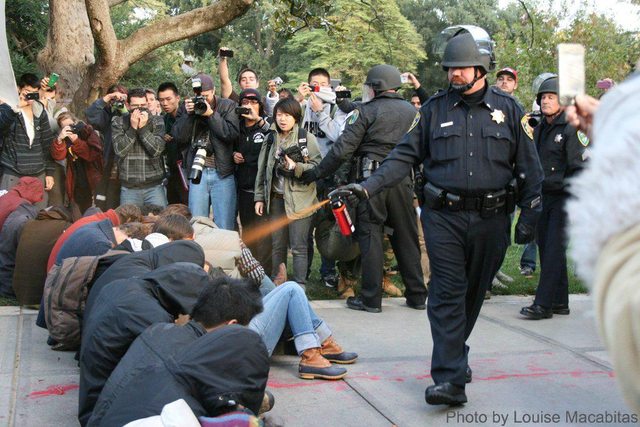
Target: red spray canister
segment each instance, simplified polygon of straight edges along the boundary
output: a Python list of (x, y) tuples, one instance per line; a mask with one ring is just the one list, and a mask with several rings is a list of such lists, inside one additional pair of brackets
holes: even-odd
[(332, 197), (331, 200), (331, 205), (332, 211), (341, 232), (345, 236), (349, 236), (355, 231), (355, 227), (352, 221), (348, 212), (346, 204), (341, 197)]

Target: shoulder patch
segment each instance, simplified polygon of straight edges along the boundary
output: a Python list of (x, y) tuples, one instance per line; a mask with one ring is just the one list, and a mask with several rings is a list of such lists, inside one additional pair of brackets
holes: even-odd
[(522, 117), (521, 121), (521, 125), (523, 130), (530, 139), (533, 140), (533, 128), (529, 125), (528, 120), (529, 120), (529, 116), (530, 115), (526, 114)]
[(346, 118), (347, 124), (352, 125), (356, 122), (359, 117), (359, 111), (358, 109), (354, 109)]
[(577, 136), (580, 143), (585, 147), (586, 147), (589, 145), (590, 141), (586, 134), (581, 131), (577, 131)]
[(410, 127), (406, 133), (410, 133), (418, 124), (420, 122), (421, 116), (420, 112), (418, 111)]

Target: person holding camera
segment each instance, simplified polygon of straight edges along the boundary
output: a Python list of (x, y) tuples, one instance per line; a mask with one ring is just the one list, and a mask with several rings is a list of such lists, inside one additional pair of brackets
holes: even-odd
[(78, 208), (81, 214), (91, 207), (97, 185), (102, 177), (103, 169), (102, 159), (103, 155), (103, 148), (101, 139), (91, 126), (77, 120), (75, 116), (68, 112), (62, 112), (57, 119), (57, 126), (61, 129), (58, 136), (51, 146), (51, 154), (54, 160), (59, 161), (66, 160), (66, 176), (65, 181), (66, 197), (69, 204)]
[[(239, 95), (234, 91), (231, 80), (229, 76), (228, 62), (228, 58), (233, 58), (234, 54), (233, 50), (226, 47), (220, 47), (218, 54), (219, 62), (218, 69), (221, 87), (220, 94), (222, 98), (229, 99), (237, 103), (239, 102)], [(241, 69), (237, 76), (237, 82), (241, 90), (250, 89), (259, 89), (259, 78), (257, 72), (250, 68), (246, 67)]]
[[(2, 168), (2, 176), (0, 183), (0, 190), (9, 190), (15, 186), (21, 177), (26, 176), (36, 177), (42, 181), (46, 192), (54, 187), (54, 163), (50, 153), (50, 147), (53, 136), (49, 123), (48, 116), (42, 104), (38, 101), (39, 97), (40, 80), (33, 74), (28, 73), (22, 75), (18, 81), (19, 99), (18, 110), (13, 110), (11, 106), (0, 100), (0, 131), (2, 135), (0, 159), (0, 164)], [(44, 209), (47, 205), (46, 199), (35, 204), (38, 209)]]
[(112, 118), (127, 112), (127, 88), (121, 85), (112, 85), (107, 91), (106, 95), (98, 99), (85, 110), (85, 115), (88, 123), (97, 131), (101, 134), (103, 141), (103, 176), (96, 191), (95, 204), (104, 211), (118, 207), (120, 204), (120, 184), (115, 166), (116, 164), (112, 141)]
[[(270, 131), (271, 124), (267, 119), (260, 93), (254, 89), (245, 89), (240, 94), (240, 107), (236, 107), (240, 120), (239, 127), (240, 135), (234, 147), (233, 158), (236, 165), (235, 174), (238, 190), (238, 209), (242, 230), (242, 236), (250, 236), (255, 227), (265, 223), (265, 219), (255, 214), (254, 199), (255, 182), (258, 170), (258, 159), (263, 145), (267, 138)], [(248, 245), (252, 252), (266, 271), (272, 272), (271, 255), (271, 236), (266, 237)]]
[(118, 160), (118, 168), (121, 185), (120, 204), (133, 204), (140, 207), (145, 204), (154, 204), (163, 207), (167, 205), (165, 186), (163, 184), (165, 177), (164, 161), (162, 155), (165, 149), (164, 130), (164, 122), (162, 117), (153, 115), (148, 111), (146, 94), (144, 89), (132, 89), (128, 95), (128, 101), (131, 112), (124, 115), (114, 117), (112, 123), (114, 153)]
[(315, 136), (299, 127), (302, 114), (300, 105), (295, 99), (287, 98), (278, 102), (274, 108), (274, 123), (271, 129), (275, 130), (263, 144), (258, 161), (258, 171), (255, 182), (255, 211), (258, 216), (268, 215), (270, 219), (289, 218), (289, 224), (273, 232), (273, 254), (272, 258), (273, 276), (277, 274), (276, 268), (287, 260), (287, 246), (291, 247), (293, 262), (293, 280), (303, 286), (306, 282), (308, 267), (308, 237), (314, 211), (310, 209), (317, 201), (315, 183), (305, 184), (300, 181), (303, 171), (313, 168), (322, 160)]
[(194, 216), (209, 217), (210, 209), (213, 209), (213, 219), (217, 226), (230, 231), (235, 228), (236, 208), (236, 186), (234, 174), (233, 147), (239, 136), (238, 117), (234, 110), (236, 105), (233, 101), (221, 98), (215, 95), (215, 86), (210, 75), (200, 74), (191, 79), (196, 96), (190, 99), (186, 99), (172, 130), (172, 135), (182, 150), (189, 178), (189, 208)]

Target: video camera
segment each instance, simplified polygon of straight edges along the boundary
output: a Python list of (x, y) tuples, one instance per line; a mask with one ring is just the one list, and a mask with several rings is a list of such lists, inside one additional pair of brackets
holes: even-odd
[(541, 111), (534, 111), (532, 112), (527, 114), (528, 117), (527, 122), (529, 126), (534, 127), (538, 126), (541, 122), (543, 117), (543, 115)]
[(208, 107), (206, 100), (204, 96), (202, 96), (202, 84), (200, 78), (192, 78), (192, 87), (194, 92), (196, 96), (191, 99), (194, 105), (194, 114), (199, 115), (203, 115), (207, 111)]

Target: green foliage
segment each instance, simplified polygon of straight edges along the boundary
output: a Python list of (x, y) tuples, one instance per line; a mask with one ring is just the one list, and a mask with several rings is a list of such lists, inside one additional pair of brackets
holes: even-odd
[(45, 46), (47, 31), (49, 25), (48, 12), (48, 2), (37, 0), (11, 0), (5, 4), (6, 27), (10, 56), (16, 78), (25, 72), (38, 73), (36, 62), (38, 52)]

